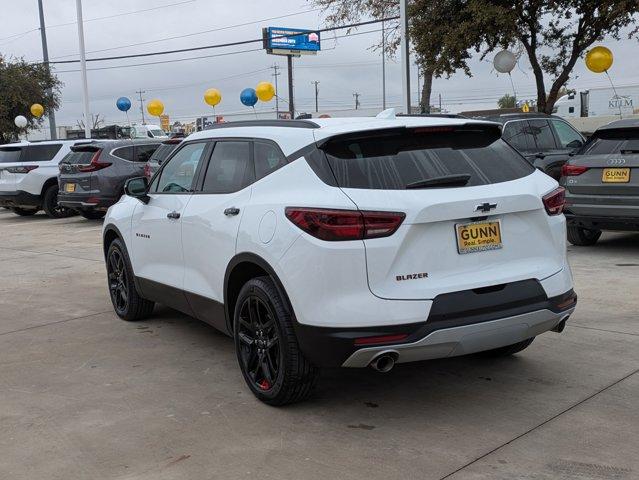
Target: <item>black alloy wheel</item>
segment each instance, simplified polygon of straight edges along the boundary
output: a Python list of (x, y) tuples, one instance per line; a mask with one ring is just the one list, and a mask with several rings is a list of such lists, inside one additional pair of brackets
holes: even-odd
[(233, 317), (234, 321), (233, 328), (237, 358), (243, 376), (252, 393), (264, 403), (275, 406), (279, 406), (304, 400), (311, 393), (318, 375), (318, 369), (307, 360), (299, 347), (293, 324), (295, 320), (290, 307), (271, 278), (266, 276), (250, 279), (240, 290), (234, 310)]
[(109, 254), (107, 265), (108, 279), (109, 289), (113, 305), (118, 315), (123, 315), (127, 310), (129, 297), (128, 293), (129, 289), (129, 281), (122, 252), (118, 249), (113, 249)]
[(59, 189), (57, 184), (49, 186), (44, 194), (43, 203), (43, 209), (48, 216), (55, 219), (60, 218), (66, 218), (75, 215), (74, 211), (58, 204), (58, 197)]
[(281, 363), (280, 338), (273, 311), (261, 298), (250, 294), (240, 306), (238, 331), (240, 360), (243, 369), (248, 375), (255, 388), (264, 391), (271, 390), (277, 380)]

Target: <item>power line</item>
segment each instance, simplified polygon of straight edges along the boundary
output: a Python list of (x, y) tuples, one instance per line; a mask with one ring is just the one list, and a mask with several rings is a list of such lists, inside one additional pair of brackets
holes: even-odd
[[(86, 53), (96, 53), (126, 48), (133, 46), (137, 46), (151, 44), (155, 44), (160, 42), (184, 38), (210, 33), (222, 31), (239, 27), (251, 25), (258, 23), (300, 15), (321, 10), (320, 8), (316, 8), (299, 12), (278, 16), (261, 19), (253, 21), (206, 30), (180, 35), (169, 37), (165, 37), (155, 40), (135, 43), (102, 49), (94, 50)], [(78, 55), (75, 53), (52, 57), (53, 59), (58, 58), (63, 58)]]
[[(204, 50), (234, 46), (244, 45), (252, 43), (263, 43), (263, 38), (244, 40), (239, 41), (180, 49), (160, 51), (137, 54), (115, 56), (86, 59), (87, 62), (105, 61), (114, 60), (145, 57), (170, 54)], [(314, 30), (317, 32), (325, 32), (351, 28), (378, 23), (382, 21), (381, 19), (367, 21), (332, 27), (326, 27), (322, 29)], [(52, 64), (64, 64), (79, 63), (79, 60), (64, 60), (60, 61), (49, 62)], [(382, 20), (392, 20), (399, 17), (389, 17)], [(281, 37), (295, 36), (296, 34), (282, 35)]]
[[(152, 62), (148, 62), (124, 65), (116, 65), (92, 68), (87, 69), (87, 71), (110, 70), (109, 69), (125, 68), (170, 63), (172, 63), (201, 59), (212, 58), (237, 54), (261, 51), (263, 51), (262, 47), (258, 48), (228, 52), (220, 54), (216, 54), (168, 60), (163, 60)], [(350, 33), (334, 37), (335, 39), (356, 36), (381, 31), (381, 29), (377, 29), (375, 30), (371, 30), (360, 32)], [(55, 74), (68, 73), (80, 72), (79, 68), (72, 70), (64, 70), (56, 71)], [(314, 68), (311, 66), (300, 66), (300, 68)], [(349, 27), (341, 27), (345, 29)]]
[[(100, 17), (90, 18), (83, 21), (83, 23), (119, 17), (146, 12), (189, 3), (193, 3), (198, 0), (186, 0), (182, 1), (135, 11), (126, 12)], [(35, 31), (39, 31), (39, 28), (29, 30), (11, 35), (0, 39), (0, 41), (3, 40), (18, 36), (22, 36)], [(65, 26), (76, 25), (77, 21), (63, 23), (50, 25), (49, 24), (48, 29)]]

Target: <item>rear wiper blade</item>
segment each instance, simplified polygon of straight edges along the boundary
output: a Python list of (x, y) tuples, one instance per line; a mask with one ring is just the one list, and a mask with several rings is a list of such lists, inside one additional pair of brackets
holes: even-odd
[(639, 150), (635, 149), (630, 149), (626, 150), (621, 150), (620, 153), (623, 154), (638, 154), (639, 152)]
[(471, 174), (455, 174), (451, 175), (441, 176), (410, 183), (405, 186), (406, 189), (413, 189), (449, 186), (453, 187), (456, 186), (465, 186), (471, 178)]

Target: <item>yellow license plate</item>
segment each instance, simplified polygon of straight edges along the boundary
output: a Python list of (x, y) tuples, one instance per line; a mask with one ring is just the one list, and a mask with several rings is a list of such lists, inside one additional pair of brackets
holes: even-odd
[(76, 184), (72, 183), (69, 183), (65, 184), (65, 192), (71, 193), (76, 191), (75, 190)]
[(630, 179), (630, 168), (604, 168), (602, 175), (602, 183), (628, 183)]
[(476, 222), (465, 224), (456, 224), (457, 249), (459, 254), (465, 254), (502, 248), (502, 240), (499, 220), (491, 222)]

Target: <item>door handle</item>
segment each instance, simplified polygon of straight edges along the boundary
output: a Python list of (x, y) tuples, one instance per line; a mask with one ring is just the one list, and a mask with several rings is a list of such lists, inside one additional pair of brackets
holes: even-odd
[(227, 208), (224, 210), (224, 214), (227, 216), (234, 216), (239, 214), (240, 213), (240, 209), (235, 207), (229, 207), (231, 208)]
[(172, 219), (179, 219), (180, 217), (180, 213), (175, 211), (173, 211), (167, 214), (167, 218)]

